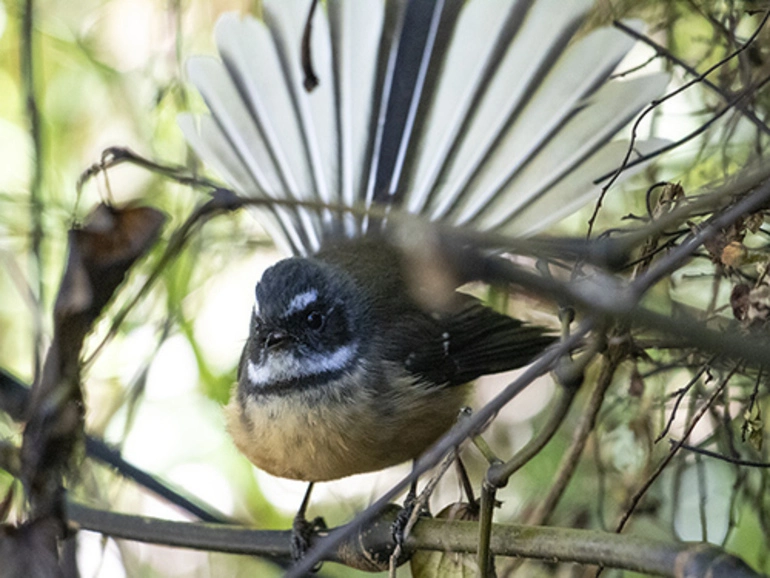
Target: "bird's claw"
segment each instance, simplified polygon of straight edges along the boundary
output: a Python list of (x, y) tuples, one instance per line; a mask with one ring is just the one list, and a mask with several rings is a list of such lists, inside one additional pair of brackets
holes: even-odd
[(391, 526), (391, 532), (394, 543), (399, 547), (403, 548), (406, 537), (407, 528), (409, 521), (413, 514), (416, 507), (420, 508), (419, 517), (430, 517), (431, 515), (427, 509), (419, 503), (414, 494), (409, 494), (406, 499), (404, 505), (397, 515)]
[[(303, 515), (295, 517), (292, 525), (291, 548), (291, 552), (292, 558), (295, 562), (303, 558), (306, 553), (310, 549), (312, 537), (319, 532), (327, 529), (327, 525), (322, 517), (316, 517), (312, 521), (308, 521)], [(316, 572), (320, 569), (322, 562), (319, 561), (311, 571)]]

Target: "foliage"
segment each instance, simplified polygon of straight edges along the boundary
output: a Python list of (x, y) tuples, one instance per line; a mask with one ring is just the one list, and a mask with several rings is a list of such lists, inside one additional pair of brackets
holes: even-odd
[[(679, 145), (652, 164), (632, 186), (608, 191), (590, 237), (608, 242), (592, 252), (576, 241), (539, 250), (524, 243), (515, 247), (548, 263), (552, 277), (536, 276), (527, 268), (502, 271), (494, 281), (530, 289), (507, 300), (510, 312), (541, 322), (578, 311), (577, 329), (590, 322), (593, 331), (575, 362), (584, 375), (581, 386), (558, 413), (561, 386), (542, 378), (502, 410), (483, 436), (504, 462), (553, 424), (554, 433), (493, 497), (502, 501), (494, 521), (620, 531), (641, 539), (706, 541), (723, 547), (761, 572), (770, 573), (766, 544), (770, 536), (767, 373), (764, 353), (770, 297), (766, 228), (768, 173), (761, 170), (768, 142), (770, 26), (761, 26), (767, 5), (747, 0), (718, 2), (605, 0), (598, 3), (589, 27), (624, 17), (643, 18), (658, 52), (641, 50), (637, 61), (670, 70), (681, 93), (651, 110), (642, 127)], [(30, 2), (1, 5), (0, 75), (0, 255), (0, 367), (29, 385), (41, 377), (44, 356), (55, 337), (55, 298), (66, 263), (68, 230), (83, 222), (99, 201), (152, 206), (168, 216), (159, 241), (132, 269), (86, 340), (78, 373), (85, 398), (85, 431), (120, 448), (123, 459), (165, 481), (210, 513), (262, 529), (287, 529), (303, 490), (257, 473), (237, 454), (225, 434), (220, 406), (226, 401), (247, 327), (254, 279), (279, 256), (246, 211), (232, 211), (227, 199), (210, 200), (205, 182), (192, 186), (177, 177), (201, 172), (175, 125), (176, 113), (202, 106), (184, 82), (183, 63), (187, 54), (211, 51), (211, 24), (221, 11), (245, 8), (239, 2), (93, 0), (78, 3)], [(84, 575), (136, 575), (277, 573), (276, 566), (246, 556), (210, 555), (85, 535), (80, 540), (79, 564)], [(68, 483), (74, 500), (114, 511), (179, 519), (180, 511), (122, 478), (103, 453), (84, 459)], [(347, 522), (407, 474), (404, 468), (329, 485), (312, 505), (333, 526)], [(5, 404), (0, 415), (0, 487), (7, 522), (25, 520), (26, 507), (16, 475), (23, 423)], [(528, 576), (551, 576), (568, 571), (549, 562), (499, 560), (496, 569)], [(436, 510), (460, 498), (457, 482), (448, 474), (432, 498)], [(489, 466), (473, 447), (462, 452), (476, 488)], [(556, 228), (558, 234), (584, 235), (593, 206)], [(499, 380), (480, 384), (477, 408), (503, 388)], [(602, 280), (587, 290), (570, 276), (594, 278)], [(344, 566), (326, 565), (328, 574), (352, 575)], [(112, 146), (129, 147), (141, 156), (124, 155)], [(80, 188), (82, 172), (95, 165)]]

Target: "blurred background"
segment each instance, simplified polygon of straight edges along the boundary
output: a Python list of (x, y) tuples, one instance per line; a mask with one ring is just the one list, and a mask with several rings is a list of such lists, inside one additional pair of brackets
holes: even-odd
[[(122, 165), (92, 179), (78, 192), (78, 178), (109, 147), (120, 145), (159, 162), (200, 170), (175, 123), (179, 111), (204, 110), (199, 96), (185, 83), (184, 62), (189, 54), (214, 53), (212, 29), (218, 15), (227, 11), (260, 13), (259, 2), (207, 0), (80, 0), (76, 2), (36, 1), (32, 31), (33, 75), (25, 74), (23, 2), (0, 2), (0, 366), (30, 384), (51, 337), (53, 303), (66, 258), (67, 231), (103, 199), (114, 203), (141, 202), (160, 209), (169, 217), (160, 243), (134, 270), (86, 344), (84, 374), (88, 431), (119, 447), (126, 460), (245, 524), (268, 529), (287, 529), (304, 493), (304, 484), (277, 479), (256, 470), (235, 449), (225, 432), (222, 414), (247, 332), (255, 282), (263, 270), (281, 257), (247, 210), (215, 218), (204, 226), (129, 312), (116, 335), (101, 347), (115, 314), (140, 291), (169, 236), (204, 198), (202, 194), (134, 166)], [(576, 474), (550, 523), (575, 527), (613, 528), (613, 520), (654, 462), (668, 451), (668, 442), (652, 443), (669, 417), (673, 393), (691, 381), (695, 372), (683, 367), (668, 372), (629, 362), (620, 368), (606, 398), (597, 427)], [(728, 463), (687, 458), (661, 476), (630, 525), (639, 534), (727, 544), (728, 549), (767, 573), (768, 517), (749, 497), (762, 496), (766, 474), (752, 470), (745, 493), (735, 490), (740, 473)], [(694, 70), (703, 71), (730, 53), (757, 28), (768, 2), (660, 0), (600, 0), (587, 26), (606, 24), (622, 16), (646, 20), (647, 34)], [(597, 231), (620, 225), (628, 214), (645, 215), (645, 192), (650, 185), (663, 180), (679, 182), (688, 194), (725, 178), (761, 157), (768, 137), (733, 109), (607, 197)], [(279, 573), (268, 564), (247, 557), (182, 550), (114, 540), (83, 531), (77, 557), (84, 577), (159, 576), (267, 576)], [(519, 522), (543, 494), (567, 446), (582, 404), (580, 399), (556, 438), (503, 489), (497, 521)], [(91, 504), (117, 511), (182, 520), (190, 518), (101, 465), (85, 462), (78, 489)], [(729, 283), (715, 287), (717, 264), (703, 258), (678, 271), (677, 276), (653, 290), (649, 298), (659, 311), (669, 311), (674, 303), (728, 317)], [(323, 515), (331, 526), (346, 522), (410, 470), (407, 466), (318, 485), (309, 515)], [(704, 126), (724, 108), (723, 97), (699, 83), (656, 110), (642, 125), (642, 134), (677, 140)], [(542, 422), (555, 386), (544, 377), (502, 412), (485, 436), (496, 451), (507, 456), (525, 443)], [(763, 31), (750, 51), (719, 68), (709, 79), (731, 95), (769, 74), (770, 31)], [(639, 45), (620, 69), (671, 70), (673, 90), (693, 77)], [(557, 328), (557, 307), (530, 295), (508, 300), (509, 312)], [(434, 499), (434, 510), (463, 497), (458, 480), (450, 471)], [(474, 405), (479, 407), (512, 378), (508, 375), (481, 380)], [(563, 234), (583, 235), (591, 207), (554, 229)], [(575, 570), (531, 562), (522, 576), (572, 575)], [(726, 403), (738, 417), (747, 405), (744, 393), (754, 383), (736, 378), (735, 399)], [(745, 101), (759, 118), (767, 119), (770, 93), (763, 89)], [(471, 447), (463, 454), (477, 488), (484, 463)], [(20, 440), (21, 427), (0, 413), (0, 438)], [(693, 433), (691, 444), (712, 436), (715, 421), (704, 420)], [(327, 563), (322, 575), (358, 575), (353, 571)], [(688, 416), (680, 413), (670, 435), (680, 434)], [(29, 102), (39, 111), (39, 127), (31, 128)], [(14, 480), (0, 469), (0, 495)]]

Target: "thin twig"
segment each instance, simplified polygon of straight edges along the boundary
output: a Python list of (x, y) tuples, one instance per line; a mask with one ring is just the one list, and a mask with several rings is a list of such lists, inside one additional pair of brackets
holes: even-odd
[(210, 200), (196, 208), (184, 223), (174, 232), (163, 253), (143, 284), (134, 296), (116, 313), (106, 334), (83, 363), (84, 368), (90, 366), (109, 341), (116, 335), (119, 328), (130, 312), (158, 279), (172, 261), (177, 258), (196, 229), (201, 227), (206, 221), (218, 213), (230, 211), (239, 204), (226, 195), (221, 196), (215, 196)]
[(309, 9), (302, 37), (301, 46), (301, 64), (304, 76), (303, 85), (306, 91), (310, 92), (318, 86), (319, 80), (314, 70), (312, 59), (311, 39), (312, 37), (312, 20), (319, 0), (313, 0)]
[[(625, 33), (655, 50), (657, 56), (661, 56), (673, 63), (684, 70), (693, 77), (697, 78), (702, 76), (701, 80), (703, 84), (716, 93), (723, 99), (725, 103), (730, 103), (733, 99), (733, 95), (727, 92), (700, 73), (694, 68), (646, 35), (628, 26), (621, 21), (616, 21), (613, 25)], [(755, 125), (763, 133), (770, 135), (770, 129), (765, 122), (758, 118), (754, 112), (737, 102), (734, 107)], [(765, 23), (768, 17), (768, 12), (765, 10), (765, 16), (757, 29), (752, 36), (741, 48), (741, 50), (745, 49), (761, 30)]]
[(666, 436), (675, 418), (679, 405), (684, 397), (691, 388), (707, 370), (713, 362), (715, 358), (712, 358), (709, 362), (703, 365), (700, 369), (685, 386), (681, 388), (676, 392), (676, 401), (666, 424), (654, 442), (657, 443)]
[(682, 443), (682, 440), (671, 439), (669, 441), (672, 446), (676, 446), (684, 450), (705, 456), (717, 459), (724, 462), (739, 466), (742, 466), (754, 468), (761, 468), (766, 469), (770, 468), (770, 463), (766, 462), (761, 462), (731, 457), (720, 453)]
[[(663, 103), (693, 86), (748, 48), (761, 31), (770, 16), (770, 10), (768, 10), (763, 19), (745, 44), (716, 63), (694, 79), (662, 97), (653, 101), (637, 118), (632, 127), (630, 141), (625, 157), (620, 165), (613, 173), (609, 180), (603, 187), (595, 205), (594, 211), (589, 219), (587, 237), (590, 237), (605, 195), (624, 170), (678, 146), (700, 134), (718, 118), (748, 94), (749, 88), (731, 101), (727, 105), (722, 111), (718, 113), (708, 122), (682, 139), (661, 148), (646, 155), (642, 155), (630, 163), (630, 158), (635, 148), (639, 126), (645, 117)], [(615, 25), (622, 30), (627, 31), (627, 26), (616, 20)], [(770, 78), (750, 89), (756, 91)], [(603, 176), (596, 180), (602, 181), (607, 176)]]
[[(42, 224), (44, 204), (42, 188), (43, 178), (43, 161), (44, 157), (42, 127), (37, 99), (36, 77), (37, 61), (37, 54), (34, 49), (34, 29), (35, 7), (34, 0), (24, 0), (23, 5), (20, 46), (20, 61), (23, 96), (32, 149), (32, 172), (29, 183), (31, 235), (31, 270), (35, 272), (37, 282), (35, 288), (37, 302), (41, 304), (45, 302), (43, 271), (44, 267), (42, 244), (44, 233)], [(33, 352), (34, 364), (34, 375), (36, 380), (40, 373), (42, 360), (42, 318), (36, 313), (33, 317), (34, 323)]]
[(699, 421), (727, 385), (730, 379), (736, 372), (739, 365), (737, 363), (734, 368), (730, 372), (723, 380), (721, 384), (716, 388), (703, 406), (695, 414), (685, 430), (682, 438), (679, 442), (674, 444), (668, 455), (660, 462), (655, 470), (636, 492), (632, 497), (626, 510), (621, 517), (616, 526), (615, 531), (620, 533), (623, 529), (641, 500), (653, 483), (660, 475), (673, 458), (684, 443), (688, 438)]

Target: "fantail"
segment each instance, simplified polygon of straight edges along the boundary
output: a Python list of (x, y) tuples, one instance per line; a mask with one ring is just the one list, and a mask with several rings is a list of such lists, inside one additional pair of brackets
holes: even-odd
[[(571, 213), (597, 193), (597, 182), (616, 169), (629, 144), (611, 139), (645, 105), (662, 93), (668, 79), (663, 73), (606, 83), (634, 42), (616, 29), (600, 28), (573, 40), (591, 2), (572, 0), (420, 0), (385, 2), (378, 0), (330, 0), (320, 4), (313, 18), (308, 55), (320, 83), (311, 93), (304, 88), (301, 43), (309, 1), (264, 0), (264, 21), (225, 14), (217, 24), (216, 35), (220, 58), (198, 57), (189, 61), (188, 75), (203, 97), (212, 115), (181, 117), (180, 124), (193, 149), (240, 194), (314, 204), (259, 206), (258, 215), (280, 248), (297, 255), (269, 267), (258, 284), (250, 331), (227, 413), (228, 426), (239, 449), (258, 467), (275, 475), (309, 481), (327, 480), (379, 469), (417, 457), (454, 424), (473, 378), (525, 365), (554, 339), (545, 331), (493, 311), (468, 297), (449, 310), (432, 311), (414, 299), (400, 254), (384, 242), (389, 208), (447, 224), (506, 234), (530, 234)], [(655, 149), (655, 142), (636, 142), (635, 151)]]

